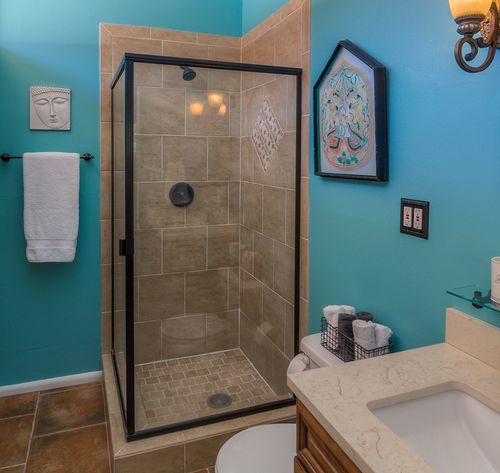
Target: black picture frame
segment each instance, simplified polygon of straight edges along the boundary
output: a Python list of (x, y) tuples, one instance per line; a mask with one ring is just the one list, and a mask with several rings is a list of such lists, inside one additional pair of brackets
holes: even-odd
[[(387, 101), (387, 72), (385, 66), (362, 50), (349, 40), (344, 40), (339, 42), (328, 62), (320, 75), (313, 88), (314, 130), (314, 156), (315, 175), (328, 178), (382, 182), (388, 182), (389, 178), (388, 161), (388, 124)], [(375, 172), (371, 174), (359, 174), (354, 172), (342, 173), (325, 172), (321, 167), (320, 122), (320, 100), (319, 93), (323, 82), (333, 68), (340, 53), (344, 48), (373, 71), (373, 96), (375, 129), (374, 133), (375, 141)]]

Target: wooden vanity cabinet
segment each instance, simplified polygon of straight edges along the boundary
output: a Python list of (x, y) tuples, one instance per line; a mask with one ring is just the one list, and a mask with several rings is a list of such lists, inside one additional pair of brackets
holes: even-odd
[(299, 400), (297, 402), (297, 453), (294, 463), (294, 473), (362, 473), (339, 446)]

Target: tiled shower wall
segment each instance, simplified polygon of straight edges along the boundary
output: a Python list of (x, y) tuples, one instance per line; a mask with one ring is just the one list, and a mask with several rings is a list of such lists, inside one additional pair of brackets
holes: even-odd
[[(296, 78), (258, 74), (244, 74), (242, 82), (242, 213), (240, 238), (241, 296), (240, 347), (278, 395), (286, 392), (286, 373), (288, 364), (294, 353), (294, 286), (296, 169), (295, 165), (296, 145)], [(304, 68), (303, 94), (308, 97), (309, 51), (309, 1), (292, 1), (242, 38), (242, 62)], [(252, 129), (264, 98), (268, 100), (284, 132), (275, 157), (265, 173), (251, 140)], [(301, 250), (302, 254), (301, 283), (301, 321), (306, 320), (307, 292), (307, 262), (308, 140), (308, 98), (303, 102), (303, 136), (301, 182)]]
[[(239, 165), (239, 150), (234, 149), (239, 137), (236, 117), (227, 134), (222, 135), (206, 129), (209, 123), (186, 123), (186, 131), (158, 129), (159, 123), (140, 116), (141, 100), (149, 106), (173, 99), (179, 92), (180, 70), (163, 68), (161, 83), (157, 72), (144, 71), (142, 91), (138, 91), (139, 110), (136, 139), (137, 153), (143, 155), (137, 162), (145, 165), (139, 170), (141, 182), (137, 184), (139, 226), (136, 243), (139, 253), (139, 302), (137, 324), (137, 338), (144, 351), (139, 353), (139, 363), (167, 357), (225, 348), (239, 343), (246, 354), (277, 391), (284, 391), (286, 366), (292, 353), (293, 285), (293, 228), (290, 217), (294, 203), (293, 166), (287, 165), (294, 156), (295, 146), (290, 93), (295, 79), (244, 73), (242, 78), (243, 96), (241, 155), (242, 203), (240, 216), (238, 207), (228, 205), (237, 201), (236, 169), (226, 168), (230, 153)], [(309, 125), (309, 1), (293, 0), (241, 39), (185, 32), (118, 25), (101, 25), (101, 230), (103, 353), (110, 352), (110, 274), (111, 270), (110, 239), (111, 126), (109, 84), (124, 51), (131, 52), (234, 61), (300, 67), (304, 70), (303, 88), (301, 202), (301, 335), (306, 334), (307, 320), (308, 155)], [(261, 172), (249, 138), (249, 131), (264, 95), (268, 97), (285, 133), (273, 165), (266, 175)], [(171, 183), (184, 179), (198, 187), (199, 206), (166, 214), (165, 201)], [(229, 289), (238, 271), (234, 251), (237, 228), (240, 234), (241, 300), (241, 333), (234, 324), (237, 308), (236, 295)], [(227, 218), (213, 215), (205, 205), (209, 196), (212, 209), (215, 195), (228, 204)], [(165, 334), (177, 332), (182, 340), (188, 332), (195, 345), (165, 341), (162, 353), (161, 325)], [(198, 90), (210, 89), (209, 77), (199, 77)], [(181, 308), (181, 300), (186, 300), (187, 291), (191, 291), (188, 297), (197, 307)], [(239, 102), (236, 89), (231, 88), (233, 112)], [(172, 268), (168, 263), (170, 254), (180, 255)], [(196, 93), (192, 88), (182, 86), (186, 98)], [(177, 222), (178, 228), (163, 225), (161, 221)], [(216, 89), (228, 82), (221, 74)], [(166, 305), (165, 287), (172, 288)], [(192, 226), (187, 230), (179, 226), (185, 223)]]

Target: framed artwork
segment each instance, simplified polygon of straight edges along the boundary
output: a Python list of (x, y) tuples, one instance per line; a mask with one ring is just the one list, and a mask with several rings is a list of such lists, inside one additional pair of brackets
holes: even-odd
[(314, 128), (315, 174), (324, 177), (384, 182), (388, 181), (387, 109), (386, 68), (351, 42), (346, 40), (339, 43), (314, 87)]
[(65, 130), (70, 130), (70, 121), (71, 91), (67, 88), (40, 86), (32, 86), (30, 89), (30, 130), (50, 130), (54, 131)]

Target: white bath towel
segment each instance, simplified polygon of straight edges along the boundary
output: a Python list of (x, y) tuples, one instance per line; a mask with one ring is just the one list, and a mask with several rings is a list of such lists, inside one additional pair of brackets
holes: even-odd
[(331, 326), (336, 327), (338, 326), (338, 318), (339, 314), (343, 313), (355, 315), (356, 313), (355, 308), (351, 306), (343, 305), (330, 305), (323, 308), (323, 313), (327, 321)]
[(393, 331), (388, 327), (381, 324), (375, 323), (375, 330), (376, 346), (377, 348), (381, 348), (388, 345), (390, 337), (393, 335)]
[(29, 262), (73, 262), (75, 255), (79, 222), (79, 154), (49, 152), (47, 153), (24, 153), (23, 158), (24, 202), (24, 228), (27, 245), (26, 254)]
[[(372, 350), (376, 348), (376, 341), (375, 324), (370, 321), (356, 320), (352, 322), (354, 337), (355, 342), (362, 347), (367, 350)], [(365, 354), (356, 350), (356, 359), (361, 359), (366, 357)]]

